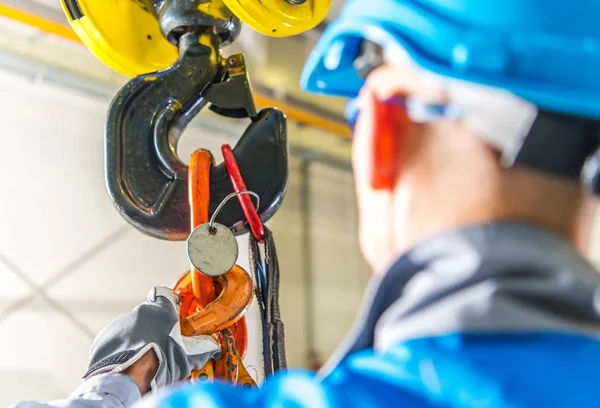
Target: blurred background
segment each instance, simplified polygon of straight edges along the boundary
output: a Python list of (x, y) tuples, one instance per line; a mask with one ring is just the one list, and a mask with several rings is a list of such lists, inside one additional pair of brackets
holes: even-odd
[[(22, 399), (48, 400), (65, 397), (78, 385), (86, 367), (88, 349), (95, 334), (114, 317), (141, 303), (152, 285), (171, 285), (188, 267), (184, 242), (165, 242), (143, 235), (129, 226), (112, 206), (104, 186), (103, 145), (104, 119), (112, 96), (128, 80), (103, 65), (80, 43), (67, 24), (57, 0), (0, 0), (0, 319), (0, 407)], [(289, 187), (283, 206), (268, 225), (274, 232), (281, 268), (281, 307), (286, 330), (286, 339), (289, 367), (316, 368), (331, 355), (350, 327), (371, 274), (358, 249), (356, 211), (350, 163), (350, 136), (342, 116), (344, 101), (308, 95), (300, 91), (298, 83), (303, 63), (327, 21), (304, 35), (283, 39), (265, 38), (246, 28), (237, 42), (224, 53), (244, 52), (258, 104), (278, 106), (287, 113), (291, 158)], [(203, 113), (192, 122), (179, 143), (179, 157), (186, 158), (198, 147), (211, 149), (220, 160), (219, 147), (224, 143), (235, 144), (248, 123)], [(250, 348), (246, 362), (253, 377), (260, 373), (260, 347), (258, 314), (253, 307), (249, 312)], [(239, 237), (239, 264), (248, 269), (247, 237)], [(591, 257), (600, 259), (596, 238)], [(331, 15), (338, 13), (340, 3), (335, 1)]]
[[(153, 285), (171, 285), (188, 267), (184, 242), (165, 242), (144, 235), (130, 227), (115, 210), (105, 190), (103, 156), (104, 118), (113, 95), (128, 80), (103, 65), (80, 43), (68, 25), (57, 0), (1, 0), (0, 5), (0, 171), (2, 175), (0, 207), (0, 407), (22, 399), (47, 400), (66, 397), (78, 384), (86, 368), (88, 349), (95, 334), (116, 315), (128, 311), (143, 300)], [(370, 274), (357, 245), (356, 211), (350, 164), (350, 135), (342, 119), (343, 102), (303, 94), (298, 87), (299, 73), (320, 29), (289, 39), (268, 39), (245, 29), (234, 47), (226, 48), (225, 53), (245, 52), (256, 99), (278, 104), (288, 115), (291, 161), (289, 188), (282, 207), (269, 224), (276, 239), (281, 271), (281, 307), (286, 330), (288, 360), (290, 367), (315, 367), (329, 356), (350, 327)], [(210, 148), (220, 161), (220, 145), (226, 143), (234, 144), (248, 124), (241, 120), (226, 120), (212, 113), (201, 114), (181, 137), (178, 154), (185, 159), (198, 147)], [(250, 348), (246, 361), (253, 376), (260, 371), (260, 345), (258, 316), (253, 308), (249, 313)], [(248, 269), (247, 237), (239, 238), (239, 264)]]

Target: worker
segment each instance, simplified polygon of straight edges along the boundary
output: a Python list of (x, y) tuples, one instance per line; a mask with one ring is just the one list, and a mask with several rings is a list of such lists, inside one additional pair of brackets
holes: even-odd
[[(178, 331), (178, 301), (168, 288), (155, 288), (142, 306), (112, 322), (95, 340), (85, 381), (68, 399), (48, 405), (60, 407), (128, 407), (150, 391), (155, 395), (142, 399), (141, 406), (263, 407), (270, 406), (319, 407), (593, 407), (600, 401), (600, 274), (583, 255), (588, 248), (596, 201), (579, 180), (582, 173), (593, 191), (600, 115), (600, 2), (593, 0), (351, 0), (327, 28), (308, 61), (301, 81), (308, 90), (352, 98), (347, 112), (353, 129), (353, 162), (359, 212), (361, 250), (376, 273), (353, 333), (331, 362), (318, 374), (291, 370), (271, 378), (259, 388), (249, 389), (220, 383), (175, 385), (211, 358), (218, 358), (218, 347), (209, 337), (182, 338)], [(48, 406), (22, 402), (21, 407)]]

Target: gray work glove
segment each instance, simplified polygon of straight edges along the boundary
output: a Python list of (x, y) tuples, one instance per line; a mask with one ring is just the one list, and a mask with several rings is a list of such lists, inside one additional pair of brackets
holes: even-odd
[(153, 349), (159, 359), (159, 368), (151, 383), (151, 390), (155, 390), (182, 381), (190, 375), (192, 369), (200, 369), (212, 358), (219, 358), (220, 348), (218, 344), (212, 337), (207, 335), (187, 337), (181, 335), (179, 316), (179, 298), (171, 289), (164, 287), (155, 287), (149, 292), (147, 301), (138, 306), (130, 312), (118, 317), (99, 333), (91, 346), (89, 368), (83, 378), (86, 379), (99, 373), (124, 371), (144, 355), (148, 350)]

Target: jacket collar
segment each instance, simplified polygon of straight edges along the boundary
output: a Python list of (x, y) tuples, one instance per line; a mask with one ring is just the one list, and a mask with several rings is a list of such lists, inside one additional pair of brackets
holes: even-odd
[(569, 242), (547, 230), (533, 225), (515, 222), (495, 222), (445, 232), (420, 243), (400, 257), (384, 275), (374, 277), (370, 284), (362, 307), (353, 329), (344, 343), (323, 370), (325, 374), (347, 355), (364, 349), (373, 348), (383, 351), (397, 343), (414, 338), (463, 331), (499, 332), (533, 330), (571, 330), (600, 333), (600, 314), (597, 303), (600, 296), (600, 275)]

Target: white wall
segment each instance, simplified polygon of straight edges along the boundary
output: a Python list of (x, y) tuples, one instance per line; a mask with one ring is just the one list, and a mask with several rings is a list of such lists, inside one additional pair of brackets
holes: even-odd
[[(75, 387), (86, 367), (88, 349), (93, 335), (114, 317), (143, 301), (149, 288), (154, 285), (169, 285), (188, 267), (183, 243), (162, 241), (142, 235), (127, 225), (114, 210), (105, 191), (103, 175), (103, 124), (107, 103), (65, 89), (29, 82), (19, 76), (0, 71), (0, 407), (21, 399), (49, 399), (63, 397)], [(314, 313), (319, 320), (314, 329), (319, 353), (325, 359), (346, 332), (359, 301), (368, 273), (357, 249), (354, 200), (350, 173), (318, 165), (311, 167), (313, 263), (307, 266), (300, 251), (300, 192), (297, 161), (293, 160), (289, 191), (283, 207), (270, 224), (276, 236), (282, 273), (281, 294), (282, 311), (287, 330), (287, 344), (290, 366), (302, 366), (306, 356), (306, 325), (303, 272), (311, 270), (315, 287)], [(198, 145), (216, 150), (224, 140), (222, 136), (196, 131), (183, 136), (182, 151), (190, 151)], [(259, 344), (255, 314), (250, 314), (251, 348), (247, 363), (252, 366), (259, 364)], [(240, 243), (240, 264), (247, 266), (246, 241)]]

